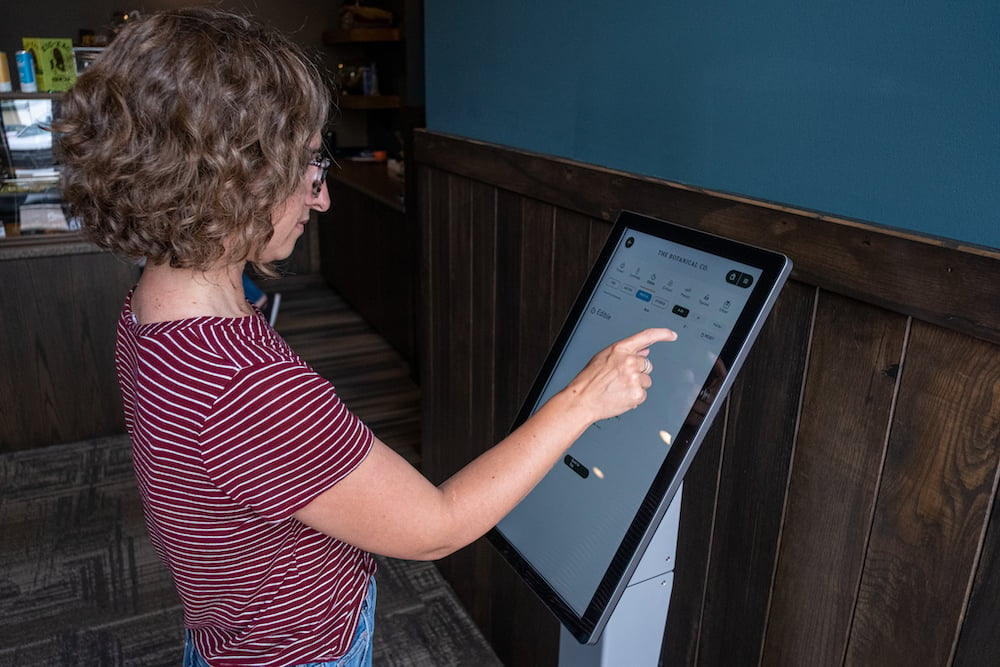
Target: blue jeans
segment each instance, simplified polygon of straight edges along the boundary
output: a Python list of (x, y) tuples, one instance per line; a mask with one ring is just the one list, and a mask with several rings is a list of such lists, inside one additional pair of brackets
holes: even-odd
[[(299, 665), (294, 667), (372, 667), (374, 619), (374, 614), (376, 599), (376, 586), (374, 576), (370, 581), (368, 594), (362, 605), (361, 614), (356, 632), (351, 644), (346, 654), (337, 660), (324, 662), (316, 662)], [(185, 647), (183, 667), (210, 667), (200, 655), (194, 646), (189, 633), (187, 633)]]

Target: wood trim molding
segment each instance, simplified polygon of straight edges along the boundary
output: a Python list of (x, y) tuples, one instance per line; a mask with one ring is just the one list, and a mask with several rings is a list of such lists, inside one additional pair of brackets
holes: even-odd
[(795, 262), (794, 279), (995, 343), (1000, 343), (1000, 250), (957, 243), (917, 234), (701, 189), (556, 157), (420, 129), (414, 132), (414, 154), (416, 163), (450, 172), (599, 219), (612, 221), (620, 209), (629, 209), (785, 253)]

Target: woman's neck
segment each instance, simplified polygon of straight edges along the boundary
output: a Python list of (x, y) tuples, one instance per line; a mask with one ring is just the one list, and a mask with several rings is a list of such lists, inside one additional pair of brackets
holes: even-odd
[(206, 270), (177, 269), (165, 264), (148, 264), (144, 270), (132, 297), (132, 310), (139, 324), (146, 324), (205, 316), (228, 317), (242, 317), (254, 313), (245, 298), (242, 283), (243, 264), (239, 263)]

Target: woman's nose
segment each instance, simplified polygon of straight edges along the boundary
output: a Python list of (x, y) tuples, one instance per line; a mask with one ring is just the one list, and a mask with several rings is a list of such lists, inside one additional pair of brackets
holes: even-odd
[(320, 212), (324, 212), (329, 209), (331, 202), (329, 191), (326, 181), (323, 182), (318, 194), (314, 194), (311, 188), (308, 194), (308, 206), (311, 208)]

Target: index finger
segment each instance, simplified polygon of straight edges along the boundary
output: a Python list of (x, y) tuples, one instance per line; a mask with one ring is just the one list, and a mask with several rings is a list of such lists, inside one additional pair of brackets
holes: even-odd
[(655, 343), (673, 341), (677, 339), (677, 333), (671, 329), (665, 328), (648, 328), (622, 340), (621, 343), (625, 348), (635, 353), (646, 348)]

